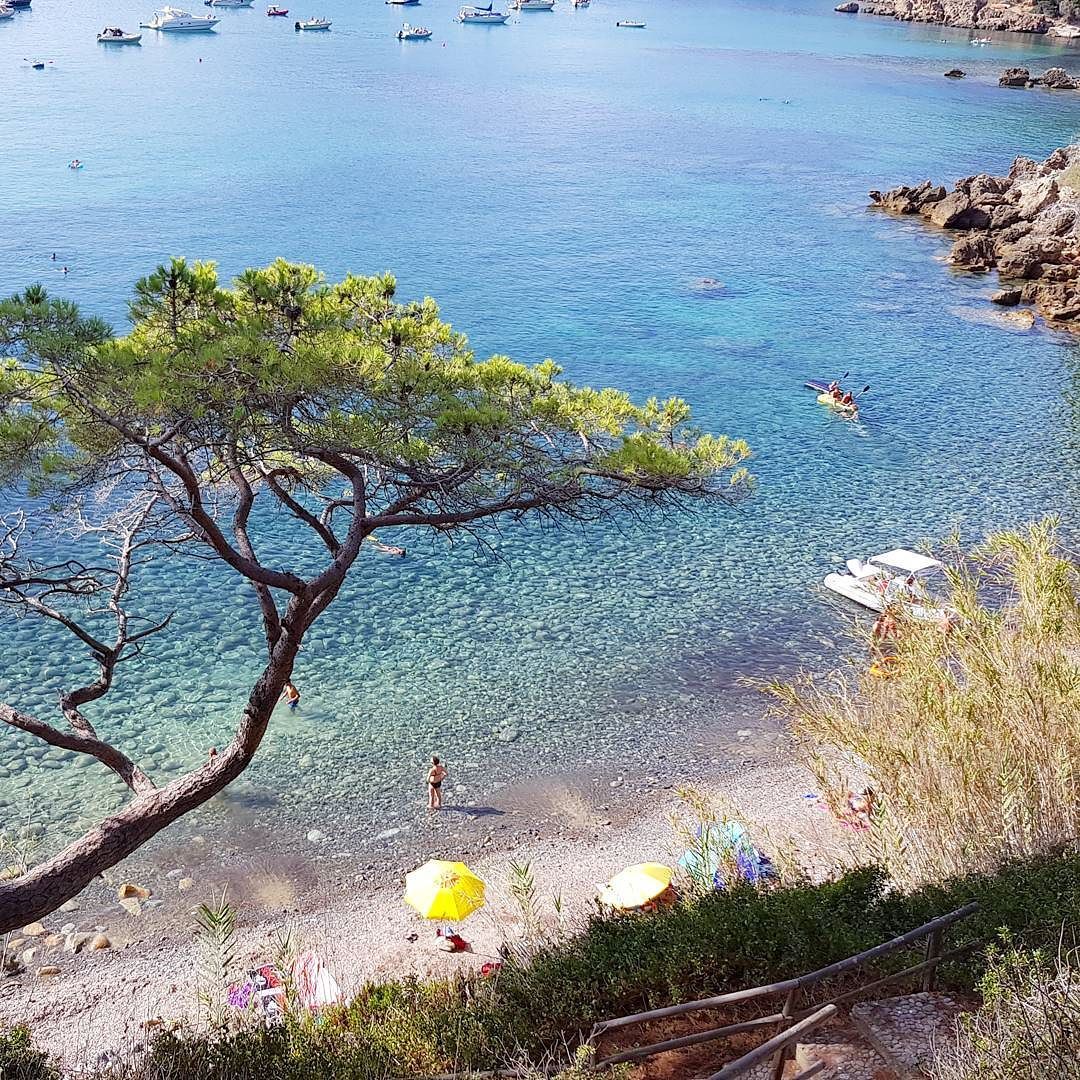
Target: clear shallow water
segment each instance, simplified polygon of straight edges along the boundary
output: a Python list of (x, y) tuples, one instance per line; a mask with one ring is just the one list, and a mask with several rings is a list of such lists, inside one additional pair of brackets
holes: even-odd
[[(405, 562), (367, 555), (337, 605), (310, 634), (298, 670), (302, 709), (280, 717), (239, 793), (239, 816), (283, 812), (298, 836), (312, 823), (380, 830), (409, 819), (426, 753), (442, 750), (473, 795), (492, 781), (626, 753), (645, 738), (668, 737), (748, 707), (737, 676), (780, 674), (831, 655), (845, 621), (814, 585), (843, 556), (960, 530), (970, 536), (1051, 510), (1076, 511), (1076, 357), (1065, 340), (1006, 330), (988, 321), (991, 280), (953, 275), (933, 261), (944, 245), (920, 226), (865, 213), (868, 187), (1005, 169), (1016, 152), (1042, 156), (1077, 133), (1080, 97), (998, 90), (995, 75), (1011, 63), (1080, 68), (1080, 52), (1016, 35), (976, 50), (968, 33), (832, 14), (830, 3), (745, 4), (595, 0), (589, 10), (526, 14), (502, 29), (454, 25), (455, 0), (433, 0), (403, 15), (435, 30), (434, 42), (402, 45), (391, 38), (404, 13), (379, 3), (305, 2), (282, 20), (227, 10), (214, 37), (145, 34), (141, 47), (108, 48), (93, 41), (103, 24), (135, 28), (151, 5), (39, 0), (32, 12), (0, 24), (0, 290), (40, 280), (121, 326), (131, 282), (170, 254), (217, 259), (223, 276), (279, 255), (314, 262), (328, 273), (395, 271), (403, 297), (431, 294), (480, 351), (559, 360), (575, 380), (689, 397), (703, 425), (750, 440), (759, 493), (741, 510), (558, 536), (518, 527), (497, 539), (502, 564), (411, 537)], [(198, 760), (227, 734), (257, 668), (254, 601), (224, 574), (172, 567), (147, 601), (179, 612), (174, 633), (126, 672), (99, 722), (162, 776)], [(30, 812), (59, 838), (123, 797), (99, 769), (0, 732), (0, 817)], [(2, 693), (27, 709), (51, 710), (69, 655), (29, 623), (2, 625)], [(814, 405), (801, 380), (851, 371), (853, 384), (873, 384), (860, 424), (841, 423)], [(335, 21), (330, 34), (294, 34), (291, 18), (323, 13)], [(96, 777), (96, 802), (85, 804), (75, 769)], [(616, 30), (615, 19), (641, 16), (647, 31)], [(694, 287), (706, 275), (727, 284), (716, 294)], [(959, 84), (940, 75), (957, 64), (971, 74)], [(41, 73), (22, 57), (54, 59)], [(290, 541), (271, 529), (267, 550)]]

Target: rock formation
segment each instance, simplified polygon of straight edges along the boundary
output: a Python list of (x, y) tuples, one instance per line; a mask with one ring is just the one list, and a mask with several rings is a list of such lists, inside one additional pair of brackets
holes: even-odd
[(966, 73), (962, 69), (955, 68), (944, 73), (945, 77), (958, 79), (959, 78), (964, 78)]
[[(861, 0), (857, 7), (861, 12), (908, 21), (949, 25), (980, 30), (1037, 33), (1053, 32), (1061, 36), (1070, 36), (1071, 28), (1063, 20), (1060, 28), (1055, 25), (1055, 20), (1039, 11), (1035, 0)], [(850, 11), (852, 4), (843, 4), (835, 10)]]
[(873, 205), (892, 214), (916, 215), (943, 229), (962, 232), (953, 244), (948, 261), (956, 268), (980, 273), (996, 269), (1003, 287), (991, 299), (1000, 306), (1033, 305), (1044, 319), (1080, 333), (1080, 142), (1055, 151), (1042, 164), (1025, 157), (1016, 158), (1007, 178), (979, 174), (959, 180), (952, 191), (928, 181), (913, 187), (901, 186), (885, 192), (869, 192)]
[(999, 85), (1006, 87), (1027, 87), (1042, 86), (1048, 89), (1080, 90), (1080, 79), (1073, 78), (1062, 68), (1058, 67), (1047, 69), (1042, 76), (1033, 77), (1028, 69), (1020, 67), (1013, 67), (1005, 70), (999, 78)]

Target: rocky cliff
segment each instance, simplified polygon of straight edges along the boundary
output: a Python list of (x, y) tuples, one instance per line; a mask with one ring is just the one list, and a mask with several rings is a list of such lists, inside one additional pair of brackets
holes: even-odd
[(1008, 176), (996, 177), (982, 174), (961, 179), (951, 191), (927, 181), (914, 187), (901, 186), (885, 192), (869, 192), (874, 207), (900, 215), (918, 215), (933, 225), (959, 233), (948, 259), (955, 268), (981, 272), (996, 269), (1003, 287), (992, 299), (1001, 305), (1032, 304), (1045, 320), (1080, 333), (1080, 143), (1054, 151), (1042, 164), (1025, 157), (1016, 158)]
[(1042, 34), (1053, 33), (1063, 36), (1073, 36), (1077, 28), (1068, 25), (1063, 18), (1047, 16), (1032, 0), (913, 0), (849, 0), (837, 6), (836, 11), (879, 15), (905, 21), (941, 24), (988, 31), (1010, 31)]

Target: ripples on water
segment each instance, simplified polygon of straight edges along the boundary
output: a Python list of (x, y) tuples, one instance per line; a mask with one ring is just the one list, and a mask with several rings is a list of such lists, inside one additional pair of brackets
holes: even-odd
[[(501, 564), (409, 536), (405, 562), (367, 554), (331, 613), (309, 635), (297, 671), (304, 698), (297, 714), (280, 716), (241, 789), (237, 813), (392, 825), (415, 796), (425, 754), (441, 750), (470, 785), (624, 753), (647, 736), (675, 738), (689, 726), (747, 705), (732, 689), (739, 675), (781, 674), (832, 655), (845, 622), (814, 584), (843, 557), (960, 530), (970, 536), (1076, 502), (1076, 366), (1071, 346), (1044, 334), (1008, 332), (964, 313), (983, 310), (990, 280), (953, 275), (935, 261), (943, 242), (919, 225), (865, 213), (868, 187), (1005, 169), (1016, 152), (1042, 156), (1076, 132), (1076, 97), (1001, 91), (992, 83), (1007, 64), (1080, 66), (1061, 46), (1015, 36), (991, 50), (968, 47), (968, 33), (833, 15), (830, 2), (753, 4), (595, 0), (587, 10), (526, 14), (502, 29), (454, 25), (454, 0), (435, 0), (405, 14), (436, 31), (432, 43), (396, 43), (401, 12), (374, 2), (304, 1), (283, 20), (227, 9), (213, 38), (145, 34), (141, 47), (98, 47), (93, 34), (106, 24), (135, 28), (151, 4), (37, 0), (32, 12), (0, 24), (0, 183), (0, 290), (39, 280), (121, 325), (131, 282), (170, 254), (217, 260), (224, 276), (279, 255), (315, 262), (328, 273), (395, 271), (404, 297), (432, 294), (480, 351), (559, 360), (575, 380), (690, 397), (703, 424), (750, 440), (759, 492), (742, 510), (558, 535), (514, 527), (497, 539)], [(162, 777), (197, 761), (227, 734), (258, 666), (254, 601), (227, 575), (171, 565), (149, 600), (179, 612), (174, 632), (124, 672), (100, 723)], [(98, 767), (2, 734), (0, 815), (32, 813), (74, 830), (123, 797)], [(48, 713), (66, 676), (69, 646), (43, 646), (39, 626), (27, 622), (4, 625), (2, 693), (23, 707)], [(801, 380), (846, 372), (872, 389), (859, 424), (843, 423), (816, 406)], [(330, 34), (294, 34), (291, 20), (322, 12), (335, 21)], [(76, 768), (98, 780), (92, 806), (72, 781)], [(615, 19), (642, 16), (646, 32), (617, 31)], [(56, 61), (42, 73), (21, 62), (33, 55)], [(957, 63), (971, 74), (961, 83), (940, 76)]]

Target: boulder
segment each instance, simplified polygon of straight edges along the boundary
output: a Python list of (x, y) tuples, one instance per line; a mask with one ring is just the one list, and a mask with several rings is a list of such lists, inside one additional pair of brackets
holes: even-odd
[(1015, 206), (1005, 205), (1000, 205), (992, 208), (990, 212), (990, 228), (995, 231), (1006, 229), (1020, 220), (1020, 214)]
[(1052, 27), (1049, 33), (1053, 36), (1061, 38), (1073, 38), (1080, 37), (1080, 27), (1067, 24), (1063, 24)]
[(1001, 246), (997, 252), (997, 264), (1000, 278), (1004, 280), (1015, 280), (1034, 279), (1041, 276), (1043, 269), (1042, 262), (1037, 253), (1025, 245), (1018, 244)]
[(1000, 201), (1010, 190), (1013, 186), (1013, 181), (1007, 177), (998, 177), (987, 174), (977, 174), (964, 180), (957, 184), (958, 189), (966, 191), (974, 201), (985, 205), (988, 200)]
[(990, 214), (985, 210), (972, 204), (970, 198), (962, 192), (956, 191), (930, 205), (927, 216), (932, 223), (943, 228), (952, 229), (987, 228), (990, 223)]
[(1030, 158), (1025, 156), (1017, 156), (1014, 160), (1010, 169), (1009, 178), (1014, 180), (1031, 178), (1039, 174), (1039, 164)]
[(1070, 148), (1057, 148), (1043, 163), (1040, 171), (1044, 173), (1048, 171), (1060, 171), (1068, 167), (1072, 162), (1072, 158), (1070, 152)]
[(101, 933), (96, 933), (85, 946), (87, 951), (99, 951), (111, 948), (111, 942), (105, 934)]
[(1077, 291), (1074, 283), (1050, 285), (1039, 290), (1038, 299), (1040, 311), (1048, 321), (1074, 321), (1080, 318), (1080, 292)]
[(119, 886), (117, 893), (118, 899), (123, 900), (133, 898), (141, 901), (149, 898), (152, 894), (149, 889), (128, 883)]
[(34, 922), (21, 929), (21, 934), (26, 937), (32, 937), (44, 935), (47, 931), (41, 922)]
[(843, 2), (837, 5), (834, 9), (836, 12), (854, 14), (859, 12), (859, 4), (853, 0), (848, 0), (848, 2)]
[(997, 290), (991, 297), (991, 302), (997, 305), (1005, 307), (1012, 307), (1017, 305), (1021, 302), (1022, 294), (1021, 290), (1013, 288)]
[(946, 78), (950, 78), (957, 79), (965, 77), (965, 73), (962, 69), (954, 68), (944, 73)]
[(1020, 329), (1031, 329), (1035, 323), (1035, 314), (1029, 309), (1013, 311), (1001, 313), (1001, 318), (1007, 323)]
[(1062, 68), (1056, 67), (1047, 70), (1038, 80), (1040, 84), (1050, 89), (1058, 89), (1073, 90), (1080, 89), (1080, 82), (1072, 77)]
[(948, 258), (949, 263), (959, 269), (975, 271), (987, 271), (995, 264), (994, 244), (990, 235), (985, 233), (972, 233), (958, 239), (952, 249)]
[(1008, 87), (1027, 87), (1031, 82), (1031, 76), (1028, 69), (1019, 67), (1013, 67), (1005, 70), (999, 78), (999, 86)]
[(1060, 193), (1057, 181), (1051, 176), (1027, 182), (1021, 189), (1017, 205), (1017, 209), (1021, 218), (1030, 220), (1058, 201)]
[(60, 967), (53, 965), (47, 965), (38, 969), (37, 974), (40, 977), (52, 977), (60, 974)]

